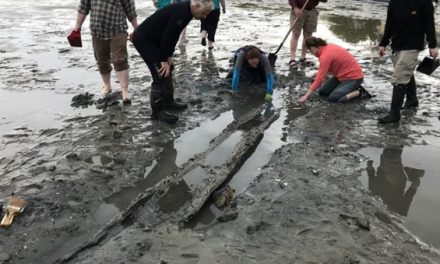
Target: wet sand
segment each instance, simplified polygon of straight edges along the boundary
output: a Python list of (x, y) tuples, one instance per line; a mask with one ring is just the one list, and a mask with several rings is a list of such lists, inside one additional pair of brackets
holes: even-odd
[[(281, 50), (277, 64), (277, 78), (273, 104), (265, 104), (260, 94), (253, 95), (242, 85), (242, 93), (233, 99), (226, 91), (230, 82), (225, 80), (232, 52), (239, 46), (252, 43), (262, 46), (265, 51), (274, 50), (284, 35), (288, 24), (288, 8), (280, 1), (253, 5), (239, 1), (229, 6), (227, 15), (222, 16), (215, 49), (212, 54), (199, 45), (197, 20), (190, 23), (186, 47), (176, 49), (177, 68), (175, 78), (177, 96), (192, 103), (189, 109), (179, 114), (182, 120), (173, 126), (152, 122), (149, 117), (148, 95), (150, 77), (143, 62), (130, 44), (132, 107), (117, 105), (103, 111), (93, 106), (86, 108), (72, 108), (69, 103), (74, 95), (90, 91), (99, 99), (100, 84), (92, 53), (89, 30), (83, 29), (84, 49), (70, 49), (64, 39), (74, 22), (76, 6), (59, 1), (22, 2), (14, 4), (1, 3), (0, 86), (0, 201), (4, 203), (12, 192), (27, 199), (29, 205), (9, 229), (0, 229), (0, 263), (50, 263), (64, 259), (73, 263), (101, 263), (105, 262), (172, 263), (304, 263), (438, 263), (440, 258), (431, 246), (438, 247), (440, 242), (436, 227), (440, 214), (436, 189), (439, 151), (439, 70), (429, 77), (416, 73), (421, 104), (417, 112), (406, 111), (399, 126), (378, 126), (374, 118), (388, 108), (391, 90), (388, 81), (392, 72), (391, 60), (378, 58), (374, 49), (384, 25), (385, 6), (384, 2), (337, 1), (323, 5), (317, 35), (349, 48), (359, 60), (366, 72), (365, 87), (378, 97), (369, 100), (342, 105), (329, 104), (317, 96), (304, 106), (295, 102), (305, 90), (315, 66), (291, 73), (288, 69), (288, 44)], [(197, 196), (204, 197), (199, 188), (210, 186), (218, 175), (226, 175), (235, 191), (233, 207), (217, 209), (210, 199), (183, 229), (179, 222)], [(151, 3), (137, 3), (139, 18), (145, 17), (153, 11)], [(222, 224), (217, 217), (237, 212), (236, 220)], [(395, 181), (387, 182), (382, 173), (389, 164)], [(237, 148), (244, 142), (253, 142), (251, 146)], [(379, 189), (386, 183), (392, 191)]]

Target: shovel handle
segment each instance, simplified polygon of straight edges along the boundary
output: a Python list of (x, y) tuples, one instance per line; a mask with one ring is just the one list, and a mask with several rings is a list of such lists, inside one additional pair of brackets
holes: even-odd
[[(298, 15), (293, 22), (291, 26), (281, 43), (278, 48), (274, 54), (277, 54), (280, 50), (284, 44), (286, 40), (290, 34), (299, 18)], [(306, 1), (301, 9), (301, 12), (303, 12), (305, 8), (309, 1), (310, 0), (306, 0)]]

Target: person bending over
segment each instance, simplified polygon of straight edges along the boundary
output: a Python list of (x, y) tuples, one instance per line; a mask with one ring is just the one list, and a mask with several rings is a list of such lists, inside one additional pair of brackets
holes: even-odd
[(150, 93), (150, 102), (152, 109), (151, 119), (172, 123), (177, 121), (178, 117), (165, 111), (167, 110), (177, 110), (187, 108), (186, 104), (177, 103), (174, 99), (174, 91), (172, 77), (172, 72), (174, 65), (172, 58), (173, 54), (181, 32), (193, 18), (200, 19), (205, 18), (210, 12), (212, 8), (212, 0), (191, 0), (191, 2), (185, 3), (178, 3), (167, 6), (157, 11), (140, 24), (133, 35), (133, 43), (136, 49), (147, 65), (151, 73), (153, 80)]
[(262, 51), (258, 48), (254, 46), (245, 46), (235, 51), (234, 62), (234, 66), (232, 80), (232, 89), (234, 92), (238, 91), (239, 84), (240, 78), (255, 84), (258, 84), (266, 82), (266, 100), (271, 100), (273, 92), (274, 76), (267, 55)]
[[(319, 59), (319, 68), (316, 77), (306, 94), (299, 99), (299, 102), (306, 102), (317, 89), (320, 95), (328, 96), (328, 101), (333, 102), (344, 103), (360, 95), (360, 86), (363, 81), (364, 75), (361, 67), (355, 59), (346, 49), (334, 44), (328, 44), (324, 39), (313, 37), (307, 38), (305, 45), (310, 52)], [(332, 74), (331, 78), (325, 82), (328, 73)]]

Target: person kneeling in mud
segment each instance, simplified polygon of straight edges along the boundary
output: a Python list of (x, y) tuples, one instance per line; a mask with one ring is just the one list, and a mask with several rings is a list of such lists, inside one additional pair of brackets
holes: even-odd
[(191, 2), (173, 4), (158, 10), (139, 25), (132, 36), (132, 40), (136, 49), (147, 65), (151, 73), (153, 80), (150, 93), (150, 102), (152, 109), (151, 119), (172, 123), (178, 121), (178, 117), (165, 111), (167, 110), (178, 110), (187, 108), (187, 104), (177, 103), (174, 98), (174, 92), (172, 76), (174, 65), (172, 57), (181, 32), (193, 18), (199, 19), (206, 18), (212, 9), (212, 0), (191, 0)]
[(265, 53), (258, 48), (254, 46), (246, 46), (239, 49), (235, 52), (234, 59), (234, 67), (232, 75), (232, 92), (238, 92), (239, 82), (240, 78), (244, 79), (244, 80), (254, 84), (258, 84), (266, 82), (266, 95), (265, 100), (272, 100), (274, 78), (273, 73), (268, 58)]
[[(346, 49), (334, 44), (329, 44), (323, 39), (314, 37), (310, 37), (306, 41), (305, 45), (310, 52), (319, 59), (319, 68), (316, 77), (306, 94), (299, 99), (299, 102), (306, 102), (312, 94), (317, 90), (321, 96), (328, 96), (328, 101), (333, 102), (344, 103), (358, 96), (365, 91), (360, 85), (363, 81), (364, 75), (361, 67), (355, 59)], [(334, 75), (324, 83), (327, 73)]]

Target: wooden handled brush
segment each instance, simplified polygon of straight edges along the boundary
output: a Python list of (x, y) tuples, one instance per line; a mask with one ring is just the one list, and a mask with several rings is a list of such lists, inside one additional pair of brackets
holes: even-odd
[(6, 211), (4, 216), (0, 224), (1, 227), (8, 227), (12, 224), (14, 217), (23, 211), (26, 205), (26, 201), (23, 199), (15, 197), (11, 197), (9, 201), (5, 211)]

